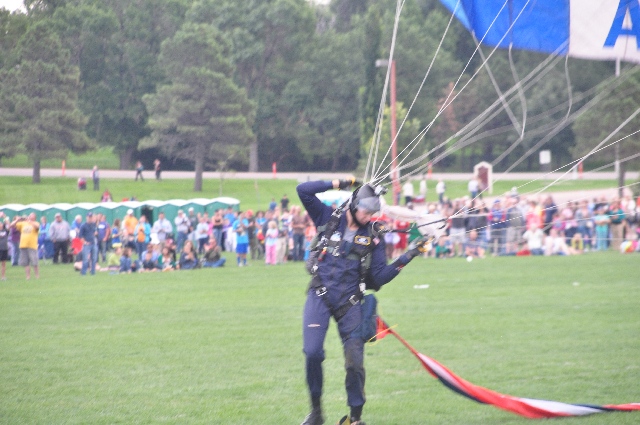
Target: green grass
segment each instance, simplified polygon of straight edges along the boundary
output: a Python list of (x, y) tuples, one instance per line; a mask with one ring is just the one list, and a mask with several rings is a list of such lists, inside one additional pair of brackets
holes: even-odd
[[(66, 162), (67, 169), (85, 169), (90, 170), (96, 163), (102, 169), (119, 169), (119, 158), (113, 152), (111, 147), (101, 148), (86, 154), (79, 155), (69, 152)], [(14, 157), (2, 159), (2, 166), (10, 168), (33, 168), (33, 162), (24, 154), (19, 154)], [(62, 159), (45, 159), (41, 161), (41, 168), (61, 169)]]
[(103, 190), (108, 189), (112, 194), (114, 201), (119, 201), (134, 196), (141, 201), (149, 200), (190, 199), (203, 197), (210, 198), (221, 196), (232, 197), (241, 200), (241, 209), (265, 210), (273, 197), (278, 202), (285, 192), (293, 202), (298, 202), (295, 190), (297, 184), (296, 180), (274, 180), (270, 179), (260, 180), (226, 179), (222, 181), (218, 179), (206, 179), (203, 183), (203, 192), (193, 192), (193, 179), (178, 179), (157, 181), (153, 179), (136, 182), (132, 179), (109, 179), (101, 178), (101, 191), (93, 191), (91, 182), (88, 183), (88, 190), (80, 191), (76, 189), (76, 179), (59, 177), (51, 178), (43, 178), (41, 184), (32, 184), (31, 177), (0, 177), (0, 205), (11, 203), (43, 203), (48, 204), (62, 202), (74, 203), (83, 202), (99, 202)]
[[(143, 182), (133, 180), (133, 171), (131, 179), (101, 179), (101, 190), (108, 189), (116, 201), (133, 196), (142, 201), (149, 200), (189, 199), (202, 197), (211, 198), (222, 196), (228, 196), (241, 200), (241, 209), (265, 210), (273, 197), (278, 202), (285, 192), (293, 203), (299, 203), (295, 191), (298, 182), (294, 180), (275, 180), (271, 179), (257, 180), (235, 179), (204, 179), (202, 192), (193, 192), (193, 180), (189, 179), (161, 180), (148, 179)], [(0, 205), (15, 203), (27, 204), (32, 203), (43, 203), (48, 204), (60, 202), (76, 203), (81, 202), (98, 202), (103, 191), (94, 192), (89, 181), (89, 190), (83, 191), (76, 190), (76, 178), (55, 177), (43, 178), (40, 184), (32, 184), (31, 177), (0, 177)], [(615, 188), (617, 183), (611, 181), (589, 180), (560, 182), (547, 189), (545, 193), (551, 192), (581, 190)], [(521, 194), (534, 193), (548, 185), (549, 181), (502, 181), (495, 184), (494, 195), (505, 193), (516, 186)], [(447, 181), (447, 197), (457, 198), (468, 194), (466, 181)], [(435, 182), (429, 182), (428, 201), (433, 202), (437, 200), (435, 192)], [(390, 192), (387, 197), (391, 203)]]
[[(544, 193), (552, 193), (572, 191), (579, 191), (599, 189), (608, 189), (617, 187), (617, 182), (612, 180), (565, 180), (557, 182), (547, 188), (555, 179), (549, 180), (538, 180), (534, 181), (518, 180), (502, 180), (494, 182), (493, 194), (486, 193), (485, 196), (499, 196), (508, 192), (515, 186), (519, 193), (524, 196), (537, 194), (536, 193), (544, 188)], [(445, 181), (447, 189), (445, 195), (451, 199), (458, 198), (469, 195), (467, 188), (468, 181)], [(437, 196), (435, 192), (435, 186), (438, 181), (428, 181), (427, 201), (433, 202), (437, 201)], [(419, 183), (415, 181), (414, 186), (415, 193), (418, 194), (418, 187)], [(627, 184), (631, 184), (635, 182), (628, 179)]]
[[(223, 269), (144, 274), (80, 276), (67, 266), (42, 265), (41, 279), (25, 282), (23, 268), (8, 267), (8, 281), (0, 283), (0, 424), (170, 424), (233, 423), (271, 424), (298, 423), (307, 412), (300, 324), (307, 277), (299, 263), (266, 268), (260, 261), (240, 269), (231, 264)], [(419, 351), (438, 360), (469, 381), (503, 393), (568, 402), (601, 404), (639, 402), (640, 357), (637, 255), (624, 256), (612, 252), (562, 258), (490, 258), (476, 261), (417, 259), (379, 293), (380, 314)], [(364, 418), (368, 424), (528, 424), (532, 421), (457, 396), (432, 378), (403, 346), (390, 337), (368, 346), (366, 356), (368, 401)], [(335, 327), (327, 335), (324, 404), (329, 425), (345, 413), (343, 358)], [(634, 424), (640, 422), (640, 413), (614, 413), (561, 421), (568, 424)], [(417, 284), (429, 284), (429, 289), (413, 289)]]

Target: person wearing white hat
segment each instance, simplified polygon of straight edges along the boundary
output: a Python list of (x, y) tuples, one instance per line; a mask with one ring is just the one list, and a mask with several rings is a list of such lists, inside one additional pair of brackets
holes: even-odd
[(135, 217), (133, 209), (129, 209), (123, 221), (122, 225), (125, 230), (126, 230), (128, 235), (133, 235), (136, 227), (138, 223), (138, 219)]

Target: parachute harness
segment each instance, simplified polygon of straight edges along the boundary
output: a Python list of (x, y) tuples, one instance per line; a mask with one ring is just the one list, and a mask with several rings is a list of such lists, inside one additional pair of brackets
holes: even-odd
[[(311, 243), (309, 258), (307, 262), (307, 270), (312, 276), (308, 289), (313, 289), (317, 296), (321, 297), (329, 309), (337, 323), (344, 316), (351, 307), (359, 304), (364, 297), (364, 291), (367, 289), (366, 278), (369, 272), (371, 261), (371, 253), (373, 249), (373, 243), (366, 246), (354, 245), (352, 251), (347, 255), (346, 259), (358, 259), (360, 262), (359, 279), (359, 291), (349, 297), (348, 302), (336, 308), (331, 305), (326, 297), (327, 291), (327, 287), (323, 284), (318, 275), (319, 263), (323, 261), (326, 255), (340, 256), (340, 248), (341, 238), (335, 237), (331, 237), (336, 233), (340, 220), (345, 209), (351, 205), (351, 198), (335, 209), (326, 225), (317, 226), (318, 233)], [(371, 226), (368, 231), (368, 236), (375, 235), (372, 231), (373, 227)]]

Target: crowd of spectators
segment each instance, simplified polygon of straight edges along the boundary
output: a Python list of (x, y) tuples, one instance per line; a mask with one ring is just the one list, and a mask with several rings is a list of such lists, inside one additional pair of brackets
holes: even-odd
[[(308, 255), (308, 248), (317, 231), (307, 213), (284, 196), (277, 202), (273, 198), (265, 210), (253, 211), (218, 210), (212, 215), (179, 210), (175, 219), (169, 220), (162, 211), (152, 224), (144, 214), (137, 218), (133, 210), (109, 224), (104, 215), (88, 213), (68, 223), (58, 213), (50, 224), (44, 216), (37, 222), (35, 216), (17, 217), (11, 221), (0, 212), (0, 280), (5, 277), (5, 262), (26, 267), (27, 278), (30, 264), (38, 277), (37, 260), (29, 257), (20, 262), (20, 254), (34, 256), (20, 248), (28, 244), (41, 259), (51, 259), (54, 264), (71, 263), (82, 274), (104, 271), (119, 273), (183, 270), (205, 267), (215, 268), (224, 266), (228, 257), (234, 256), (237, 267), (245, 267), (253, 261), (262, 261), (268, 265), (276, 265), (291, 261), (304, 261)], [(623, 252), (640, 252), (640, 197), (636, 200), (629, 195), (622, 198), (582, 200), (556, 205), (551, 195), (533, 199), (520, 196), (515, 189), (487, 203), (480, 197), (466, 196), (452, 201), (442, 195), (437, 202), (419, 205), (425, 213), (438, 214), (446, 219), (446, 232), (432, 247), (426, 256), (436, 258), (517, 255), (575, 255), (590, 251), (619, 250)], [(387, 257), (391, 259), (403, 253), (411, 239), (420, 234), (408, 221), (394, 220), (381, 216), (394, 231), (384, 235), (387, 246)], [(405, 191), (405, 203), (413, 209), (411, 193)], [(37, 244), (32, 243), (33, 235), (33, 231), (37, 236)]]
[[(640, 198), (635, 199), (630, 195), (619, 198), (601, 198), (573, 201), (557, 205), (551, 194), (534, 199), (520, 196), (515, 189), (487, 203), (482, 198), (468, 196), (450, 201), (445, 197), (442, 201), (426, 205), (426, 211), (446, 217), (446, 235), (438, 240), (428, 255), (436, 258), (459, 257), (477, 257), (505, 255), (575, 255), (591, 251), (618, 250), (624, 252), (640, 252), (638, 241), (640, 237)], [(394, 226), (402, 228), (406, 223), (396, 222)]]
[[(70, 224), (58, 213), (52, 223), (47, 223), (46, 217), (40, 217), (37, 251), (40, 259), (50, 260), (55, 264), (71, 264), (83, 275), (104, 271), (119, 273), (184, 270), (206, 267), (215, 268), (224, 266), (229, 255), (223, 255), (224, 251), (235, 254), (236, 266), (245, 267), (251, 261), (263, 261), (270, 266), (291, 261), (304, 261), (306, 247), (315, 234), (315, 229), (306, 214), (302, 212), (299, 206), (290, 205), (286, 194), (278, 204), (272, 201), (264, 211), (236, 211), (230, 207), (225, 210), (218, 210), (211, 216), (207, 213), (195, 213), (193, 209), (179, 210), (174, 220), (169, 220), (161, 210), (155, 222), (151, 223), (145, 215), (136, 216), (131, 208), (124, 217), (115, 219), (110, 224), (104, 215), (90, 212), (83, 216), (78, 214)], [(2, 251), (2, 233), (6, 244), (6, 256), (15, 266), (19, 260), (20, 225), (0, 219), (0, 251)]]

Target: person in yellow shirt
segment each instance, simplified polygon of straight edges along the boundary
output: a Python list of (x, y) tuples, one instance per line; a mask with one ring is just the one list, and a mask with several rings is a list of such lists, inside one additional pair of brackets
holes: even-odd
[(28, 217), (21, 216), (15, 218), (11, 225), (15, 227), (20, 233), (20, 240), (19, 247), (20, 249), (19, 264), (25, 267), (26, 279), (29, 280), (31, 275), (30, 266), (33, 266), (35, 277), (39, 279), (38, 256), (38, 238), (40, 226), (36, 218), (35, 213), (30, 213)]
[[(134, 235), (134, 233), (135, 229), (138, 224), (138, 219), (135, 217), (133, 209), (129, 209), (124, 219), (123, 220), (123, 228), (126, 229), (128, 235)], [(122, 241), (123, 243), (126, 241)]]

